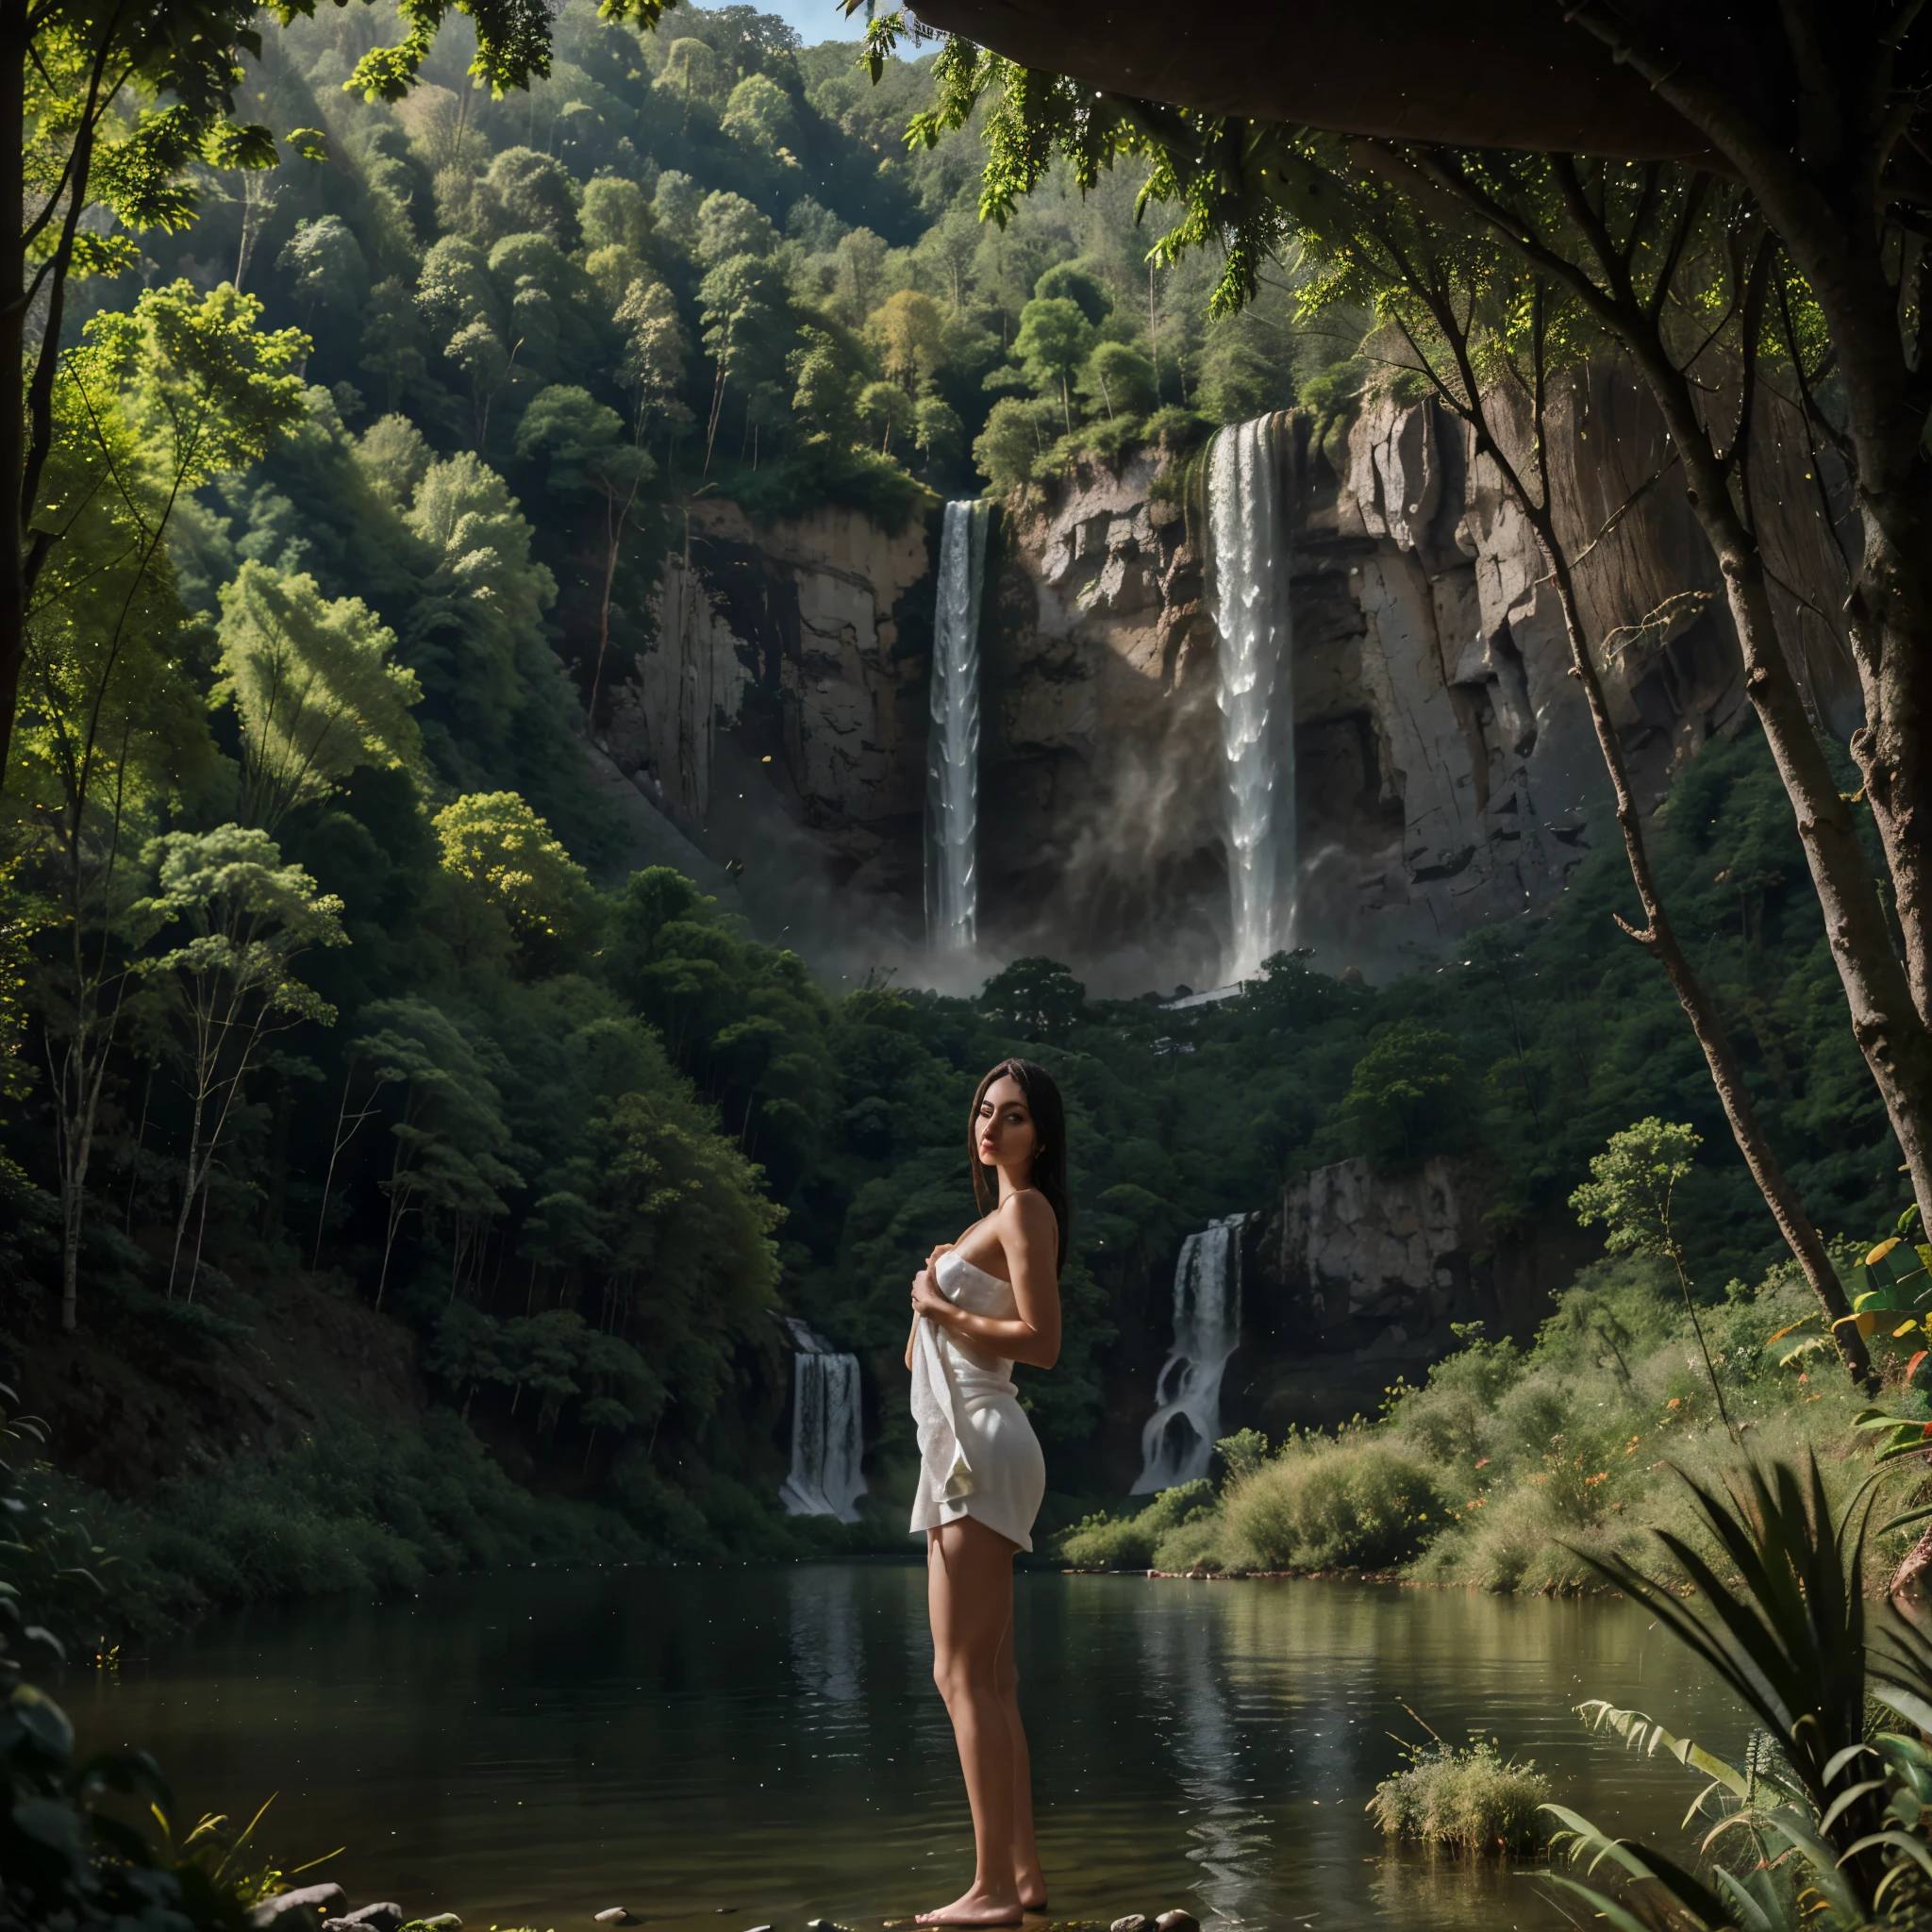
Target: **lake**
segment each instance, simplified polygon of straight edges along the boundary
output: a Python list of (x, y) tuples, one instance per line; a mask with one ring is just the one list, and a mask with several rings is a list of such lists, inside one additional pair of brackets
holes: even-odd
[[(971, 1875), (970, 1826), (945, 1715), (932, 1686), (920, 1567), (881, 1563), (538, 1572), (448, 1581), (412, 1600), (316, 1602), (212, 1621), (184, 1645), (65, 1687), (84, 1747), (140, 1743), (158, 1756), (189, 1821), (208, 1809), (247, 1814), (275, 1792), (260, 1840), (286, 1867), (345, 1845), (318, 1876), (341, 1877), (357, 1902), (392, 1897), (416, 1913), (457, 1911), (470, 1926), (580, 1927), (613, 1904), (663, 1927), (793, 1932), (817, 1915), (866, 1929), (955, 1896)], [(1678, 1844), (1676, 1825), (1701, 1780), (1584, 1732), (1572, 1708), (1588, 1696), (1642, 1708), (1725, 1754), (1742, 1749), (1744, 1720), (1642, 1613), (1621, 1602), (1561, 1602), (1323, 1581), (1180, 1581), (1031, 1572), (1017, 1578), (1017, 1639), (1053, 1917), (1101, 1920), (1183, 1905), (1203, 1919), (1252, 1926), (1551, 1927), (1573, 1924), (1536, 1876), (1388, 1847), (1362, 1807), (1424, 1721), (1450, 1740), (1480, 1727), (1554, 1774), (1557, 1796), (1605, 1825)]]

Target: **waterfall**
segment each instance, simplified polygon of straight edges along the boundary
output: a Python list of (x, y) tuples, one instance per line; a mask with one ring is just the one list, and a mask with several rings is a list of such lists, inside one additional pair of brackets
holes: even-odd
[(1247, 1216), (1237, 1215), (1214, 1222), (1185, 1240), (1175, 1270), (1174, 1291), (1174, 1341), (1156, 1381), (1156, 1411), (1142, 1430), (1143, 1469), (1129, 1493), (1151, 1493), (1205, 1476), (1221, 1432), (1220, 1397), (1225, 1364), (1239, 1343), (1241, 1314), (1241, 1231)]
[(778, 1495), (781, 1503), (791, 1515), (832, 1515), (844, 1522), (858, 1521), (857, 1499), (867, 1491), (860, 1469), (863, 1449), (858, 1358), (836, 1351), (803, 1322), (790, 1316), (785, 1320), (795, 1346), (791, 1470)]
[(975, 864), (980, 707), (979, 625), (990, 508), (981, 500), (948, 502), (945, 507), (934, 625), (927, 766), (925, 898), (929, 944), (936, 953), (970, 949), (976, 941), (977, 883)]
[(1207, 485), (1208, 532), (1207, 587), (1210, 615), (1218, 630), (1218, 700), (1222, 720), (1224, 817), (1230, 883), (1231, 955), (1222, 977), (1229, 984), (1253, 975), (1267, 958), (1293, 942), (1296, 851), (1290, 548), (1277, 417), (1271, 414), (1219, 431), (1210, 450)]

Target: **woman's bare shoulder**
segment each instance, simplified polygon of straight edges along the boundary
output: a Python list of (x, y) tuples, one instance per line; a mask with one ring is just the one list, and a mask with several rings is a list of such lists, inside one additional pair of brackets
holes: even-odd
[(1041, 1191), (1029, 1188), (1010, 1193), (1000, 1205), (998, 1212), (1005, 1232), (1009, 1232), (1024, 1240), (1058, 1241), (1058, 1223), (1051, 1205)]

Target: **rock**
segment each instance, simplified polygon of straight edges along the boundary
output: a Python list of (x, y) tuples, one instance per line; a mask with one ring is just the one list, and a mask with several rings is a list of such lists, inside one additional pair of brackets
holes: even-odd
[(395, 1932), (406, 1921), (408, 1916), (401, 1905), (391, 1902), (375, 1902), (325, 1922), (325, 1932), (339, 1932), (339, 1928), (347, 1928), (347, 1932)]
[(1191, 1914), (1176, 1908), (1159, 1915), (1155, 1922), (1155, 1932), (1200, 1932), (1199, 1921)]
[(292, 1932), (299, 1926), (317, 1924), (325, 1917), (339, 1913), (347, 1904), (347, 1895), (341, 1884), (327, 1883), (289, 1890), (260, 1902), (248, 1913), (248, 1924), (258, 1932), (268, 1932), (268, 1928), (279, 1928), (279, 1932)]
[(1416, 1175), (1391, 1177), (1375, 1174), (1358, 1158), (1314, 1170), (1284, 1190), (1279, 1270), (1299, 1306), (1296, 1320), (1331, 1348), (1354, 1343), (1359, 1360), (1396, 1363), (1432, 1359), (1442, 1352), (1444, 1324), (1474, 1311), (1472, 1261), (1487, 1241), (1482, 1216), (1487, 1206), (1478, 1176), (1467, 1163), (1450, 1156), (1432, 1156)]
[(615, 1906), (599, 1911), (593, 1915), (594, 1922), (603, 1924), (629, 1925), (637, 1923), (633, 1914), (625, 1907)]
[(1150, 1932), (1150, 1923), (1143, 1914), (1130, 1914), (1113, 1922), (1108, 1932)]
[(453, 1913), (444, 1913), (435, 1916), (408, 1922), (409, 1926), (417, 1928), (417, 1932), (459, 1932), (462, 1923), (459, 1917)]

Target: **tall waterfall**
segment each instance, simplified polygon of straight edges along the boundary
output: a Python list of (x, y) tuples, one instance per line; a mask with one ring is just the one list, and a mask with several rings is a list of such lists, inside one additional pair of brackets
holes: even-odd
[(863, 1449), (858, 1357), (836, 1351), (803, 1322), (787, 1317), (795, 1350), (791, 1470), (778, 1495), (782, 1505), (791, 1515), (830, 1515), (845, 1522), (858, 1521), (857, 1499), (867, 1491), (860, 1469)]
[(1156, 1411), (1142, 1430), (1143, 1469), (1129, 1493), (1151, 1493), (1205, 1476), (1221, 1432), (1220, 1397), (1225, 1364), (1239, 1343), (1241, 1313), (1241, 1230), (1247, 1216), (1236, 1215), (1213, 1223), (1185, 1240), (1176, 1267), (1174, 1289), (1174, 1341), (1157, 1380)]
[(1290, 546), (1277, 416), (1268, 415), (1219, 431), (1211, 448), (1207, 480), (1208, 606), (1218, 631), (1218, 701), (1222, 718), (1224, 815), (1230, 883), (1231, 955), (1222, 975), (1228, 984), (1253, 975), (1266, 958), (1291, 944), (1295, 911), (1296, 848)]
[(927, 763), (925, 898), (929, 944), (939, 953), (971, 948), (976, 942), (977, 882), (975, 866), (980, 705), (979, 625), (990, 507), (981, 500), (949, 502), (945, 505), (934, 630)]

